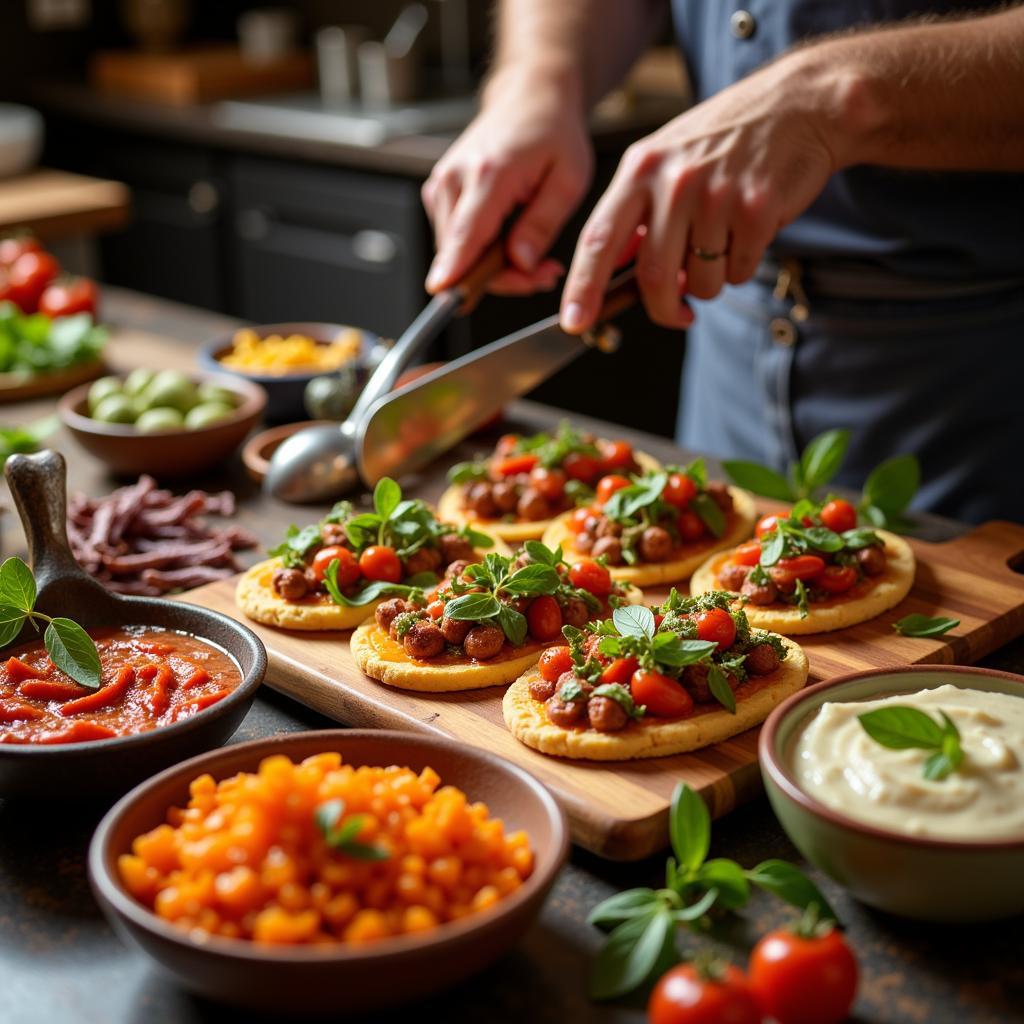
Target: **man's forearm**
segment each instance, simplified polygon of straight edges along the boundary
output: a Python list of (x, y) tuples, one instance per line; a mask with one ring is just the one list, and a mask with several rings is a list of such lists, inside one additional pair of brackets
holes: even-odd
[(864, 163), (911, 168), (974, 170), (1024, 170), (1024, 5), (994, 15), (867, 31), (814, 44), (791, 54), (794, 88), (800, 80), (817, 83), (830, 98), (831, 131), (837, 166)]
[(665, 9), (664, 0), (501, 0), (497, 14), (497, 42), (491, 80), (510, 70), (555, 77), (567, 88), (567, 102), (578, 102), (584, 110), (588, 109), (616, 84), (651, 40)]

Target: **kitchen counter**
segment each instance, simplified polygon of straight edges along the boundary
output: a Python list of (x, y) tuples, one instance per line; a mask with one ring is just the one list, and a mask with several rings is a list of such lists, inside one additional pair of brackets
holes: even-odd
[[(6, 1024), (33, 1024), (46, 1019), (76, 1024), (270, 1024), (271, 1020), (192, 997), (162, 977), (141, 953), (125, 947), (108, 927), (92, 899), (85, 874), (85, 851), (102, 807), (22, 807), (0, 801), (0, 1018)], [(855, 903), (835, 884), (815, 871), (814, 877), (843, 920), (861, 965), (862, 979), (854, 1020), (868, 1024), (1005, 1024), (1024, 1020), (1024, 969), (1020, 962), (1019, 920), (977, 927), (942, 927), (899, 920)], [(417, 1015), (454, 1024), (519, 1022), (527, 1017), (538, 1024), (641, 1024), (641, 1004), (592, 1005), (585, 996), (586, 971), (602, 937), (584, 921), (593, 905), (620, 888), (659, 884), (664, 858), (632, 864), (610, 864), (575, 849), (537, 922), (514, 952), (463, 986), (416, 1006)], [(117, 328), (115, 362), (131, 357), (130, 332), (151, 332), (179, 339), (167, 352), (166, 365), (187, 365), (197, 343), (225, 329), (230, 320), (114, 289), (104, 291), (104, 317)], [(771, 856), (801, 862), (763, 797), (714, 823), (711, 855), (732, 857), (746, 867)], [(278, 732), (329, 727), (335, 723), (265, 688), (232, 741), (238, 742)], [(230, 486), (239, 492), (239, 518), (269, 541), (290, 521), (312, 520), (317, 513), (266, 502), (236, 466), (226, 477), (196, 482), (203, 486)], [(738, 962), (761, 933), (792, 918), (789, 910), (774, 900), (757, 894), (743, 914), (713, 945)], [(100, 466), (62, 433), (52, 442), (69, 455), (70, 488), (99, 494), (114, 486)], [(527, 427), (553, 423), (558, 411), (524, 401), (509, 410), (512, 420)], [(1024, 672), (1024, 639), (985, 660), (992, 667)], [(626, 430), (618, 432), (660, 457), (670, 459), (673, 448), (667, 441)], [(4, 409), (4, 422), (27, 421), (51, 403), (40, 401)], [(24, 542), (8, 520), (4, 551), (16, 552)], [(922, 525), (933, 540), (948, 533), (948, 524), (932, 520)], [(679, 933), (682, 949), (707, 948), (712, 942)], [(378, 1024), (408, 1020), (408, 1009), (371, 1017)], [(344, 992), (339, 993), (339, 1016), (344, 1010)]]

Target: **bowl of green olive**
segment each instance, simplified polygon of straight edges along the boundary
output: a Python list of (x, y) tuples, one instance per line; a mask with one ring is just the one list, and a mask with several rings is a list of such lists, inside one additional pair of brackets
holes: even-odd
[(68, 392), (59, 403), (60, 417), (77, 442), (119, 474), (148, 473), (159, 478), (183, 477), (219, 466), (234, 453), (261, 416), (267, 401), (263, 387), (230, 374), (208, 373), (191, 374), (169, 369), (156, 371), (140, 368), (124, 376), (106, 376)]

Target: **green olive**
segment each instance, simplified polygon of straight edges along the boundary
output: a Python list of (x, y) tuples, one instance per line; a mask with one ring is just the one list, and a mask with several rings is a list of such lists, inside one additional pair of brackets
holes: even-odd
[(235, 409), (231, 406), (221, 402), (205, 402), (196, 406), (187, 413), (184, 422), (185, 427), (189, 429), (197, 429), (209, 426), (221, 421), (233, 414)]
[(176, 409), (183, 414), (197, 404), (197, 393), (195, 384), (183, 372), (172, 370), (159, 371), (138, 398), (147, 409), (168, 407)]
[(97, 379), (90, 387), (88, 393), (88, 407), (91, 415), (104, 399), (113, 395), (119, 395), (122, 390), (122, 384), (119, 378), (112, 376), (107, 376)]
[(136, 413), (133, 403), (127, 396), (118, 393), (109, 395), (100, 401), (92, 413), (92, 418), (98, 421), (109, 423), (131, 423), (135, 421)]
[(238, 395), (227, 387), (211, 382), (199, 383), (198, 390), (198, 399), (200, 403), (215, 403), (224, 405), (234, 408), (238, 403)]
[(144, 368), (138, 368), (130, 372), (123, 384), (123, 391), (130, 396), (135, 397), (141, 395), (153, 380), (156, 375), (156, 371)]
[(156, 407), (143, 412), (139, 417), (136, 423), (136, 429), (142, 433), (151, 433), (160, 431), (181, 429), (184, 423), (184, 419), (178, 409), (170, 407)]

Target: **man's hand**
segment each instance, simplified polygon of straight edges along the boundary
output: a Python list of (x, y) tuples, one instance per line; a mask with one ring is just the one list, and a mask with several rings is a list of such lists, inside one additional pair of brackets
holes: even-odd
[(593, 324), (618, 255), (640, 227), (645, 230), (636, 255), (636, 272), (645, 307), (651, 319), (671, 329), (688, 326), (694, 317), (681, 292), (703, 299), (715, 297), (726, 282), (737, 284), (751, 277), (774, 234), (808, 207), (838, 165), (830, 135), (842, 107), (843, 82), (800, 80), (798, 52), (737, 83), (680, 116), (626, 151), (610, 186), (595, 207), (581, 235), (563, 293), (560, 318), (565, 329), (578, 334)]
[(525, 294), (553, 288), (565, 269), (546, 254), (587, 190), (593, 170), (593, 158), (581, 102), (573, 99), (572, 88), (557, 77), (527, 70), (510, 70), (496, 74), (486, 89), (480, 114), (437, 164), (422, 190), (423, 200), (434, 229), (438, 251), (426, 281), (431, 294), (454, 284), (469, 270), (498, 233), (506, 218), (518, 207), (523, 207), (510, 230), (506, 252), (512, 266), (493, 279), (488, 290), (503, 294)]

